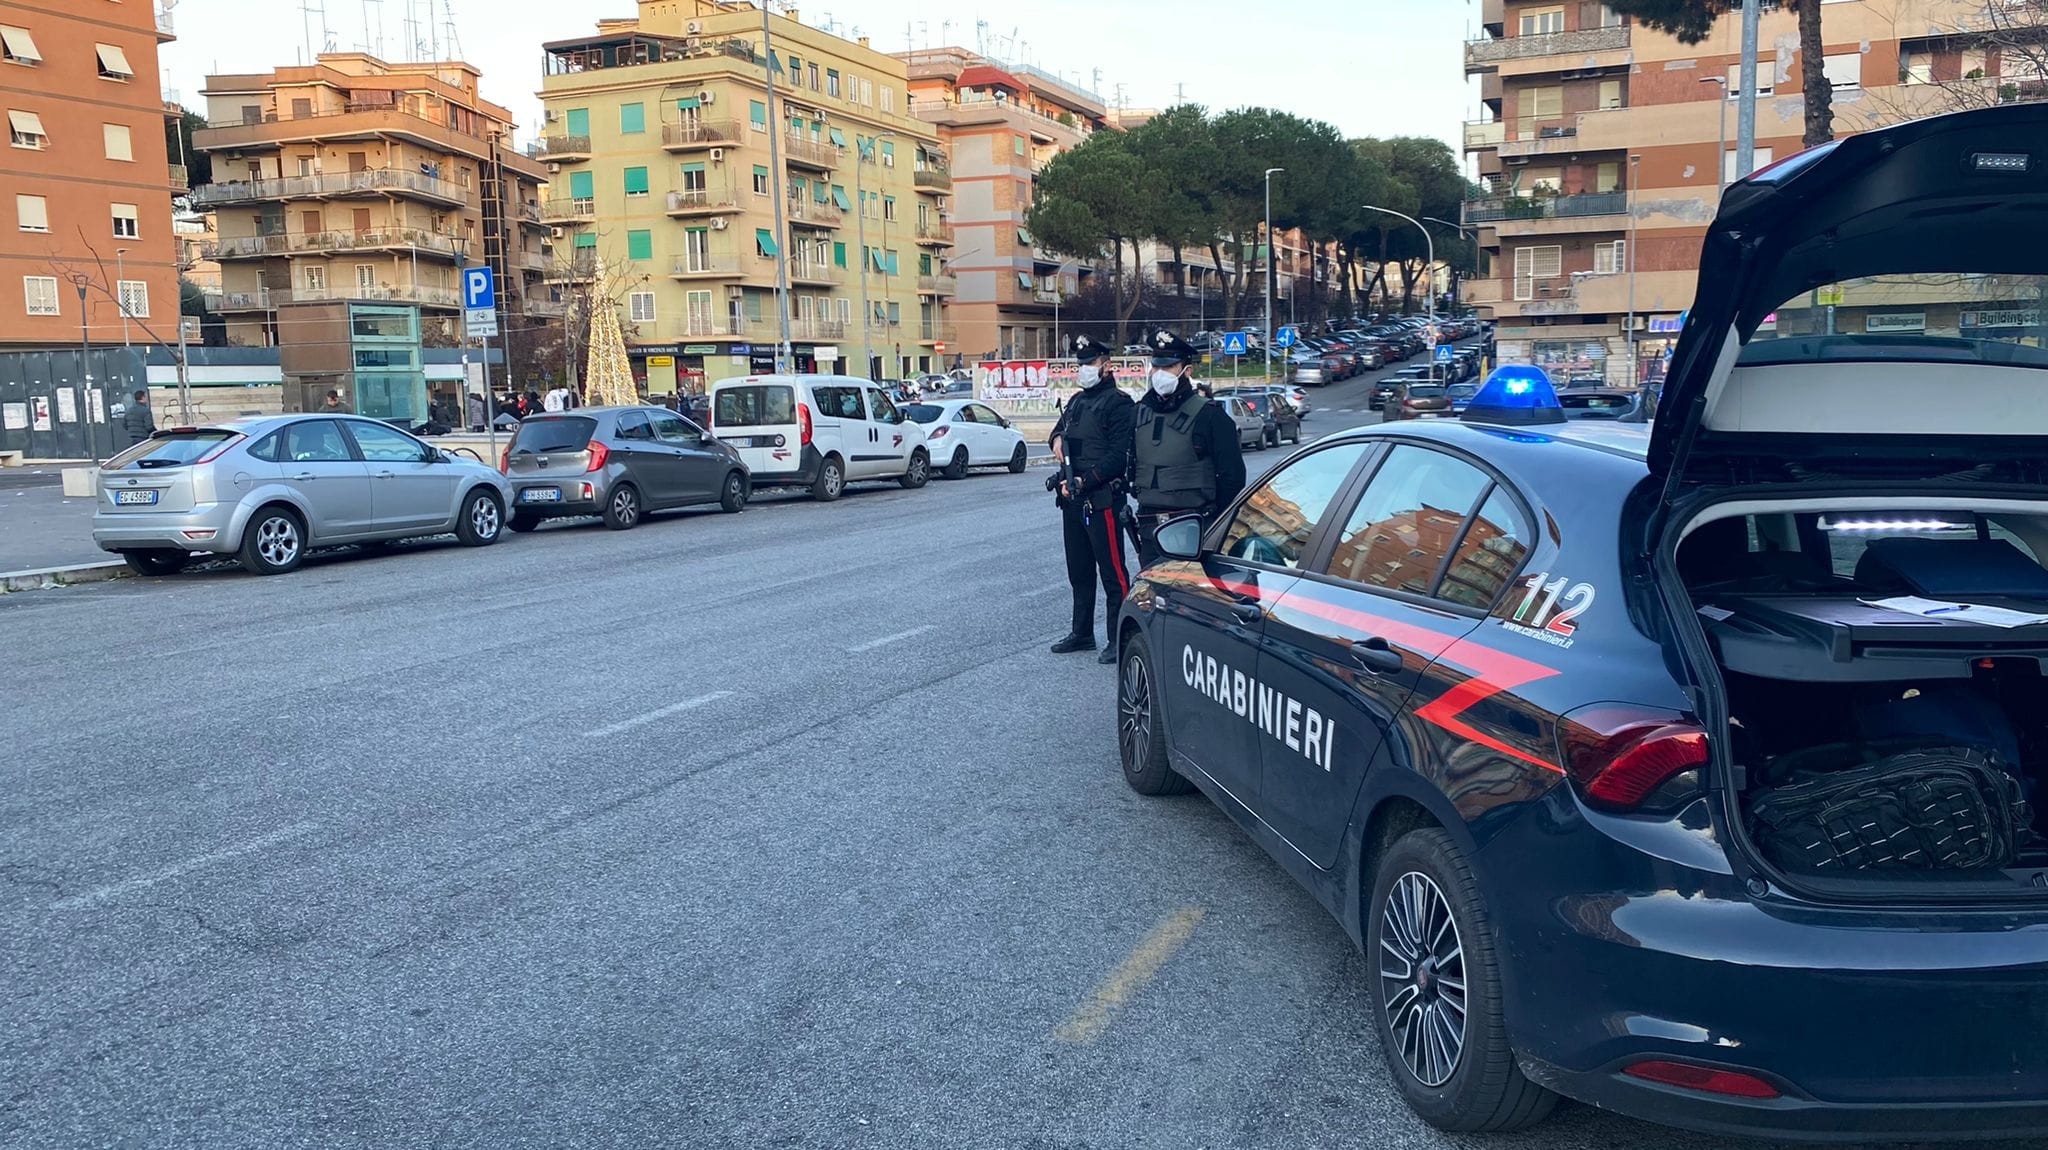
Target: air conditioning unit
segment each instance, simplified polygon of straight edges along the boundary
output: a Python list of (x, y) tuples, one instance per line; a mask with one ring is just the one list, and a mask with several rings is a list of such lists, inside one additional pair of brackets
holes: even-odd
[(714, 163), (721, 163), (724, 158), (724, 149), (720, 148), (712, 148), (709, 153), (710, 161)]
[(561, 167), (560, 163), (550, 163), (547, 168), (550, 175), (555, 175), (560, 173)]
[(735, 300), (744, 299), (745, 293), (744, 288), (738, 285), (727, 285), (727, 298)]
[(558, 226), (554, 226), (549, 228), (551, 240), (559, 240), (565, 238), (565, 229)]
[(687, 35), (701, 35), (703, 31), (703, 21), (693, 20), (685, 23), (685, 31)]
[(709, 223), (710, 229), (722, 231), (727, 229), (729, 222), (725, 217), (714, 217)]
[(558, 121), (559, 117), (559, 113), (551, 108), (544, 111), (544, 122), (549, 123), (554, 123)]
[(707, 91), (698, 92), (698, 98), (702, 106), (709, 106), (715, 104), (715, 92)]

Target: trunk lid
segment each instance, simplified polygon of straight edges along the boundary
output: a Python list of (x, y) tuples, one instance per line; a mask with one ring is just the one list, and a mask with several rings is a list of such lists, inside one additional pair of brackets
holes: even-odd
[(540, 415), (529, 417), (520, 424), (507, 451), (505, 472), (509, 478), (517, 480), (583, 473), (588, 471), (591, 440), (599, 428), (596, 419), (581, 415)]
[(805, 416), (800, 407), (804, 400), (794, 382), (748, 377), (714, 385), (710, 431), (715, 437), (736, 449), (750, 470), (758, 475), (793, 472), (801, 466)]
[(1730, 186), (1703, 244), (1698, 298), (1687, 314), (1659, 404), (1646, 460), (1671, 501), (1686, 486), (1799, 481), (1819, 473), (1832, 478), (1932, 479), (1975, 467), (1984, 478), (2037, 483), (2048, 473), (2048, 300), (2048, 248), (2037, 240), (2048, 221), (2048, 104), (2015, 104), (1928, 118), (1845, 138), (1788, 158)]
[[(161, 431), (110, 459), (100, 468), (98, 510), (110, 514), (148, 514), (190, 511), (201, 499), (201, 473), (213, 465), (208, 461), (241, 437), (241, 433), (231, 427), (201, 427)], [(206, 482), (206, 497), (210, 502), (212, 485)]]

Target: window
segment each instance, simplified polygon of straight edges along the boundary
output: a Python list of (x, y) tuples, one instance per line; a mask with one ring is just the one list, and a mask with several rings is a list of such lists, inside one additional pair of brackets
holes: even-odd
[(628, 260), (652, 260), (651, 230), (628, 230), (627, 235)]
[(881, 90), (881, 111), (893, 113), (895, 109), (895, 92), (893, 87), (884, 85)]
[(354, 265), (356, 285), (359, 293), (367, 294), (376, 288), (378, 281), (377, 274), (378, 270), (377, 265), (363, 263)]
[(579, 250), (595, 250), (597, 236), (591, 232), (580, 232), (573, 239), (573, 248)]
[[(887, 322), (890, 327), (901, 326), (901, 303), (892, 301), (887, 304)], [(892, 262), (892, 273), (893, 271), (893, 260)]]
[(118, 124), (103, 124), (103, 130), (105, 157), (111, 161), (133, 162), (132, 137), (129, 126)]
[(578, 136), (587, 138), (590, 134), (590, 121), (588, 108), (571, 108), (566, 111), (565, 118), (567, 134), (573, 137)]
[(779, 246), (773, 233), (768, 229), (757, 229), (756, 237), (757, 253), (761, 258), (775, 258), (779, 253)]
[(643, 166), (625, 167), (623, 175), (625, 195), (629, 197), (646, 197), (649, 193), (649, 179), (647, 167)]
[(35, 195), (17, 194), (15, 198), (17, 209), (17, 221), (19, 230), (29, 232), (49, 232), (46, 197)]
[(1599, 6), (1598, 21), (1598, 27), (1607, 28), (1623, 26), (1624, 21), (1620, 14), (1615, 12), (1606, 3)]
[(326, 269), (318, 264), (305, 266), (303, 278), (305, 289), (310, 296), (319, 297), (326, 289), (325, 273)]
[(868, 389), (868, 397), (875, 422), (894, 424), (903, 422), (903, 417), (890, 398), (883, 392), (876, 389)]
[(573, 200), (586, 201), (594, 199), (594, 173), (586, 169), (570, 173), (570, 195)]
[(656, 295), (649, 290), (629, 293), (629, 321), (635, 323), (652, 323), (656, 321)]
[(34, 112), (14, 110), (8, 110), (11, 147), (40, 150), (48, 147), (49, 140), (39, 116)]
[(118, 238), (139, 238), (138, 208), (132, 204), (115, 203), (110, 205), (113, 235)]
[(100, 43), (94, 45), (98, 62), (98, 74), (101, 78), (124, 82), (132, 78), (135, 73), (122, 48), (115, 45)]
[(1902, 54), (1902, 74), (1907, 84), (1928, 84), (1933, 82), (1932, 73), (1933, 58), (1931, 52), (1908, 50)]
[(706, 165), (700, 162), (681, 164), (682, 190), (694, 198), (699, 198), (708, 189)]
[[(1738, 151), (1731, 149), (1724, 153), (1724, 180), (1731, 183), (1741, 176), (1737, 169)], [(1773, 162), (1774, 150), (1768, 147), (1754, 147), (1753, 152), (1753, 170), (1759, 170)]]
[(338, 424), (331, 420), (317, 419), (290, 424), (285, 429), (285, 457), (292, 462), (352, 462), (353, 457)]
[(645, 103), (634, 102), (620, 105), (620, 134), (640, 134), (645, 132)]
[[(1758, 98), (1769, 97), (1774, 94), (1774, 83), (1770, 74), (1771, 64), (1760, 60), (1757, 71), (1757, 93)], [(1727, 81), (1725, 87), (1726, 99), (1738, 100), (1742, 94), (1740, 65), (1731, 65), (1728, 70)]]
[(1529, 533), (1513, 500), (1497, 488), (1486, 500), (1477, 516), (1471, 519), (1469, 527), (1439, 585), (1436, 597), (1480, 610), (1490, 609), (1505, 590), (1530, 551)]
[(421, 462), (424, 458), (423, 444), (409, 436), (384, 424), (365, 421), (350, 421), (347, 426), (365, 460), (377, 462)]
[(818, 64), (814, 62), (807, 66), (808, 87), (814, 91), (820, 89), (820, 69)]
[(883, 212), (883, 220), (888, 221), (898, 221), (897, 202), (896, 197), (884, 195), (882, 200)]
[(789, 58), (789, 70), (792, 84), (801, 87), (803, 82), (804, 65), (800, 58), (792, 54)]
[(836, 70), (826, 70), (826, 93), (830, 96), (838, 98), (841, 94), (841, 80), (840, 73)]
[(887, 140), (881, 140), (880, 146), (881, 165), (885, 167), (893, 168), (895, 164), (895, 145), (893, 141)]
[(1626, 240), (1594, 243), (1594, 272), (1599, 273), (1619, 273), (1626, 270), (1625, 250)]
[(1547, 86), (1528, 89), (1521, 93), (1519, 100), (1520, 115), (1517, 133), (1524, 136), (1535, 135), (1537, 122), (1560, 119), (1563, 114), (1563, 86)]
[(1553, 279), (1562, 275), (1561, 262), (1562, 247), (1558, 245), (1520, 247), (1514, 251), (1514, 298), (1518, 301), (1533, 300), (1536, 293), (1536, 281)]
[(703, 271), (710, 270), (709, 243), (709, 233), (707, 228), (698, 227), (686, 229), (686, 268), (692, 271)]
[(681, 416), (666, 412), (661, 412), (650, 416), (656, 438), (662, 442), (677, 446), (687, 447), (702, 446), (702, 432)]
[(863, 107), (873, 107), (873, 86), (870, 80), (863, 78), (858, 81), (860, 89), (860, 97), (859, 102)]
[(1619, 79), (1600, 81), (1598, 89), (1599, 109), (1617, 109), (1623, 106), (1622, 83)]
[(846, 268), (848, 264), (848, 248), (845, 242), (833, 242), (833, 264), (840, 268)]
[(1564, 31), (1564, 11), (1562, 7), (1550, 8), (1526, 11), (1521, 14), (1518, 31), (1521, 36), (1530, 36), (1560, 33)]
[(753, 190), (756, 195), (766, 196), (770, 193), (769, 172), (766, 166), (755, 165), (753, 169)]
[(1435, 594), (1439, 570), (1458, 545), (1467, 516), (1492, 484), (1487, 475), (1473, 466), (1439, 451), (1401, 444), (1388, 455), (1360, 497), (1332, 551), (1325, 573), (1364, 586), (1424, 595)]
[(620, 414), (617, 419), (616, 437), (621, 440), (651, 442), (655, 439), (653, 427), (645, 414), (639, 411), (628, 411)]
[(825, 418), (852, 419), (858, 420), (866, 418), (862, 400), (862, 391), (861, 387), (820, 386), (813, 388), (813, 394), (818, 404), (820, 416)]
[(1617, 161), (1599, 163), (1595, 170), (1595, 192), (1608, 193), (1622, 190), (1621, 173), (1621, 164)]
[(1835, 90), (1860, 88), (1862, 57), (1860, 51), (1841, 54), (1832, 54), (1824, 56), (1824, 74)]
[(42, 58), (31, 34), (28, 29), (0, 24), (0, 60), (30, 66), (41, 64)]
[(765, 103), (760, 101), (750, 101), (749, 114), (750, 125), (754, 131), (765, 132), (767, 123), (767, 108)]
[(1238, 508), (1223, 537), (1222, 552), (1229, 557), (1267, 565), (1296, 568), (1318, 523), (1366, 450), (1367, 444), (1353, 443), (1318, 451), (1286, 465), (1259, 486)]
[(27, 314), (31, 316), (57, 316), (61, 314), (57, 278), (49, 276), (25, 276), (23, 280)]

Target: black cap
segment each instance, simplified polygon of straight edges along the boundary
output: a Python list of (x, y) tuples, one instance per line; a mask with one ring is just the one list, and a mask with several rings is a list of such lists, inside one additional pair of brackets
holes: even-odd
[(1073, 354), (1075, 359), (1081, 362), (1087, 362), (1112, 356), (1114, 353), (1112, 349), (1085, 335), (1076, 335), (1073, 340)]
[(1152, 358), (1156, 361), (1162, 361), (1177, 364), (1192, 363), (1200, 358), (1200, 354), (1193, 346), (1170, 331), (1159, 330), (1150, 341)]

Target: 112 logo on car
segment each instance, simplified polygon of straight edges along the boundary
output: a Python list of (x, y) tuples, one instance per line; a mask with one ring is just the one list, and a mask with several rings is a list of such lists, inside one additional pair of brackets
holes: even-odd
[(1570, 647), (1577, 628), (1576, 619), (1593, 605), (1597, 595), (1596, 588), (1585, 582), (1573, 583), (1566, 577), (1551, 578), (1547, 571), (1523, 577), (1528, 589), (1511, 618), (1503, 622), (1507, 629), (1563, 647)]

